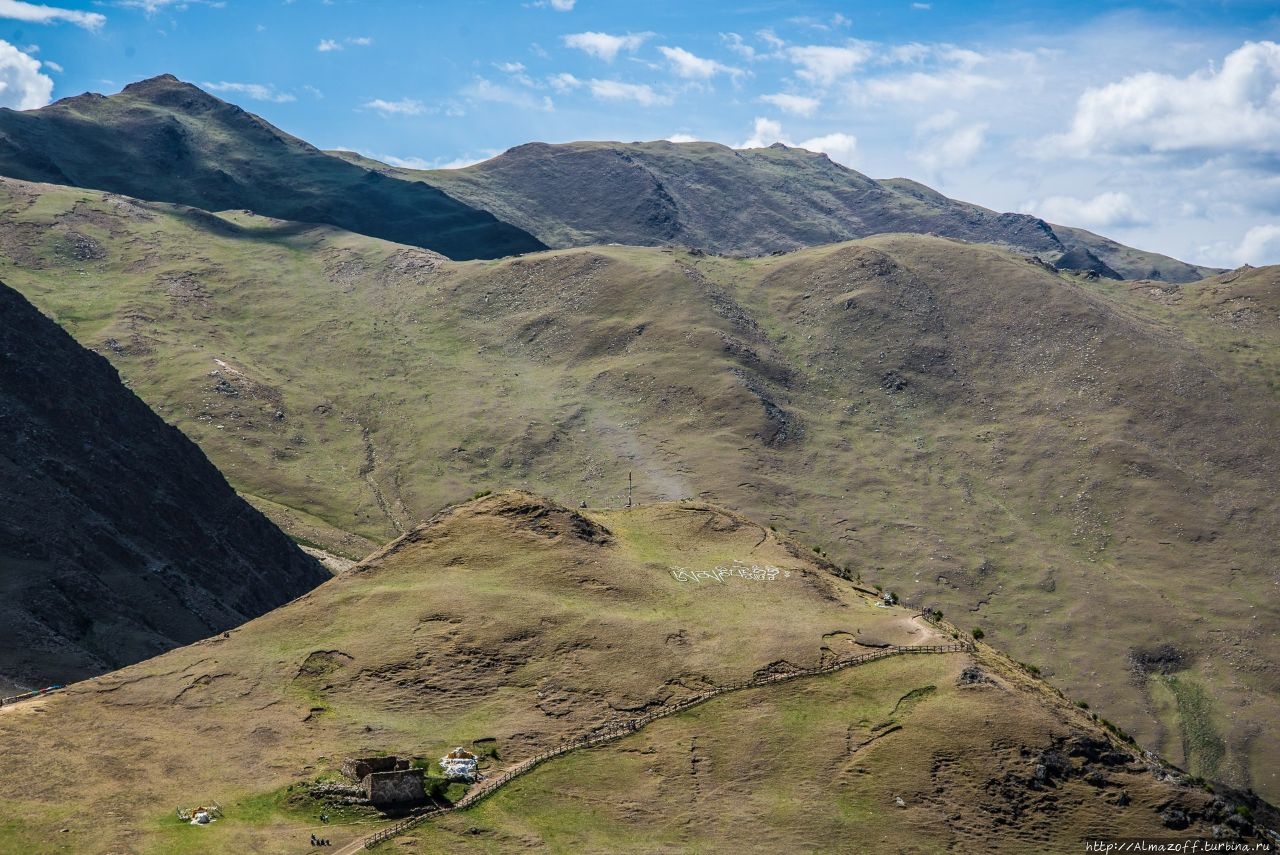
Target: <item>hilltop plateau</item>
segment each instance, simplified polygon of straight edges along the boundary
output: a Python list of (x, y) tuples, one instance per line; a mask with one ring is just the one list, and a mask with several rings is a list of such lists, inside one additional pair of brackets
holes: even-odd
[(0, 273), (82, 342), (107, 356), (146, 401), (200, 444), (237, 488), (296, 535), (351, 557), (405, 531), (446, 502), (487, 488), (531, 488), (568, 504), (621, 505), (632, 472), (640, 502), (694, 497), (739, 507), (827, 555), (848, 575), (942, 610), (966, 632), (974, 628), (1193, 773), (1275, 795), (1280, 746), (1265, 736), (1280, 715), (1277, 435), (1276, 270), (1239, 271), (1193, 283), (1123, 282), (1064, 274), (1018, 252), (926, 236), (893, 234), (754, 260), (631, 247), (571, 249), (497, 261), (456, 263), (420, 249), (239, 212), (220, 215), (78, 189), (7, 180), (0, 187)]
[(166, 424), (126, 387), (106, 359), (88, 352), (14, 290), (0, 283), (0, 485), (0, 691), (37, 688), (103, 673), (245, 622), (318, 585), (329, 576), (264, 517), (239, 498), (201, 451), (176, 429)]
[[(528, 493), (507, 492), (449, 508), (313, 592), (233, 631), (0, 713), (0, 847), (10, 852), (293, 853), (314, 833), (342, 845), (385, 824), (376, 812), (308, 794), (334, 781), (344, 758), (385, 752), (431, 761), (458, 744), (482, 749), (488, 776), (551, 746), (672, 705), (712, 687), (819, 665), (886, 646), (949, 643), (955, 630), (876, 603), (805, 547), (735, 513), (701, 502), (668, 503), (626, 510), (571, 510)], [(831, 674), (735, 692), (656, 722), (625, 739), (554, 760), (502, 790), (473, 814), (452, 815), (383, 846), (383, 851), (499, 850), (535, 845), (580, 851), (652, 851), (653, 846), (711, 851), (773, 848), (787, 839), (836, 850), (888, 837), (886, 848), (1077, 851), (1084, 837), (1119, 834), (1252, 834), (1247, 814), (1265, 825), (1274, 818), (1267, 804), (1229, 791), (1213, 793), (1126, 743), (1089, 714), (989, 648), (972, 652), (896, 656)], [(173, 808), (220, 802), (223, 818), (202, 829), (177, 820)]]

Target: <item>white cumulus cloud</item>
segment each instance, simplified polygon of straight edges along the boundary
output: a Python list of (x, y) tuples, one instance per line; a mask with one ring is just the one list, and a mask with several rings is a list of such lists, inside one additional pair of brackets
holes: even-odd
[(837, 132), (801, 141), (797, 146), (810, 151), (825, 153), (832, 160), (845, 166), (852, 167), (857, 152), (858, 140), (854, 135)]
[(982, 91), (1000, 88), (1005, 84), (998, 77), (979, 74), (963, 68), (950, 68), (930, 72), (918, 71), (851, 82), (847, 91), (851, 100), (858, 104), (920, 102), (969, 98)]
[(954, 111), (947, 111), (924, 121), (917, 126), (917, 145), (910, 153), (910, 158), (932, 173), (944, 168), (955, 168), (969, 165), (986, 145), (987, 123), (981, 121), (958, 126), (959, 115)]
[(1033, 214), (1049, 221), (1071, 226), (1094, 228), (1128, 227), (1146, 224), (1149, 218), (1133, 201), (1127, 193), (1116, 191), (1108, 191), (1083, 200), (1073, 196), (1051, 196), (1040, 201), (1031, 201), (1019, 206), (1021, 212)]
[(547, 79), (548, 84), (556, 91), (562, 93), (569, 92), (582, 86), (583, 82), (570, 73), (565, 72), (553, 75)]
[[(186, 11), (191, 5), (202, 5), (214, 8), (225, 8), (227, 0), (114, 0), (113, 4), (122, 8), (140, 9), (150, 16), (154, 15), (164, 8), (172, 7), (178, 11)], [(325, 0), (326, 4), (330, 4), (333, 0)], [(293, 0), (286, 0), (287, 3)]]
[(253, 100), (281, 103), (291, 102), (296, 100), (294, 95), (277, 91), (272, 85), (253, 83), (229, 82), (223, 81), (221, 82), (204, 82), (200, 85), (208, 91), (229, 94), (242, 95)]
[(53, 80), (40, 72), (40, 62), (7, 42), (0, 40), (0, 106), (20, 110), (34, 109), (45, 106), (50, 102), (53, 86)]
[(373, 110), (385, 116), (402, 115), (421, 115), (428, 111), (426, 107), (422, 102), (406, 98), (395, 101), (390, 101), (382, 99), (376, 99), (363, 103), (363, 108)]
[(1280, 43), (1263, 41), (1247, 42), (1226, 56), (1219, 70), (1211, 66), (1184, 77), (1152, 72), (1139, 73), (1105, 86), (1087, 89), (1078, 99), (1069, 131), (1048, 141), (1051, 147), (1084, 157), (1097, 152), (1142, 153), (1199, 152), (1210, 156), (1216, 153), (1280, 153)]
[(857, 152), (858, 140), (853, 134), (837, 132), (815, 137), (796, 143), (791, 141), (785, 133), (780, 122), (764, 117), (755, 117), (750, 138), (733, 147), (741, 149), (760, 148), (777, 143), (826, 154), (832, 160), (847, 166), (851, 166)]
[(547, 96), (539, 97), (525, 90), (513, 88), (496, 83), (482, 77), (477, 77), (473, 82), (462, 90), (461, 94), (472, 100), (506, 104), (524, 109), (539, 110), (549, 112), (554, 110), (554, 104), (551, 98)]
[(49, 24), (65, 21), (91, 31), (99, 31), (108, 20), (101, 13), (79, 11), (29, 3), (18, 0), (0, 0), (0, 18), (12, 19), (30, 23)]
[(336, 39), (322, 39), (317, 45), (316, 50), (320, 52), (330, 52), (343, 50), (345, 46), (367, 47), (373, 45), (373, 38), (365, 36), (358, 37), (347, 37), (340, 40)]
[(783, 132), (781, 122), (763, 117), (755, 117), (752, 134), (749, 138), (733, 148), (745, 149), (766, 147), (776, 142), (781, 142), (788, 144), (783, 138)]
[(818, 98), (781, 93), (776, 94), (768, 94), (760, 96), (758, 100), (762, 102), (769, 103), (790, 114), (807, 117), (812, 116), (821, 103)]
[(1250, 228), (1244, 236), (1240, 244), (1232, 254), (1236, 265), (1248, 264), (1256, 266), (1272, 264), (1280, 264), (1280, 224), (1265, 224)]
[(700, 57), (682, 48), (661, 46), (657, 49), (668, 60), (674, 73), (682, 78), (707, 80), (718, 74), (727, 74), (735, 77), (743, 73), (741, 69), (726, 65), (711, 59)]
[(601, 32), (584, 32), (564, 36), (563, 40), (566, 46), (577, 49), (607, 62), (612, 62), (621, 51), (634, 52), (653, 34), (649, 33), (629, 33), (625, 35), (614, 35)]
[(671, 98), (657, 92), (647, 84), (635, 84), (609, 80), (593, 79), (587, 82), (593, 97), (602, 100), (627, 100), (634, 101), (643, 106), (663, 106), (671, 103)]
[(797, 67), (797, 75), (804, 80), (820, 85), (827, 86), (848, 75), (872, 58), (873, 52), (869, 45), (856, 42), (852, 42), (845, 46), (834, 46), (814, 45), (790, 47), (787, 52), (787, 56)]

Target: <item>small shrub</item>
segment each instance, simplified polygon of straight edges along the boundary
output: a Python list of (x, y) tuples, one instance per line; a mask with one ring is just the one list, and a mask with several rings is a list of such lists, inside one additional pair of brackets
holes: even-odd
[(972, 635), (975, 640), (980, 640), (984, 638), (985, 634), (981, 627), (976, 627), (972, 629)]
[(476, 492), (471, 498), (472, 501), (485, 497), (492, 494), (492, 490), (487, 489)]
[(1084, 710), (1089, 710), (1089, 705), (1087, 701), (1081, 700), (1076, 701), (1076, 706)]

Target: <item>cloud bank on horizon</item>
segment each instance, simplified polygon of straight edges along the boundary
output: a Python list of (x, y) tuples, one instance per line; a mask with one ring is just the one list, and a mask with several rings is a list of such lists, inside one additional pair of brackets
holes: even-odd
[(1167, 0), (1146, 0), (1123, 8), (1098, 0), (1015, 18), (1004, 2), (855, 4), (817, 0), (749, 9), (711, 0), (692, 9), (668, 1), (624, 7), (599, 0), (492, 0), (483, 4), (350, 3), (310, 0), (263, 4), (216, 0), (112, 0), (43, 4), (0, 0), (0, 106), (27, 110), (82, 91), (111, 91), (142, 77), (169, 72), (243, 105), (321, 147), (348, 147), (403, 166), (459, 166), (528, 140), (630, 139), (711, 140), (733, 146), (798, 145), (873, 176), (913, 177), (953, 196), (1001, 210), (1028, 212), (1192, 261), (1221, 266), (1280, 263), (1280, 17), (1272, 2), (1230, 0), (1199, 10)]

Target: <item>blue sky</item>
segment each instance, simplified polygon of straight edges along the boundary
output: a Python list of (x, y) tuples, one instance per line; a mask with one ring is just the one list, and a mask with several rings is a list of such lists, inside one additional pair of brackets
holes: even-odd
[(85, 91), (112, 93), (133, 80), (167, 72), (209, 89), (322, 148), (348, 148), (408, 166), (444, 166), (474, 162), (526, 141), (708, 139), (739, 147), (780, 141), (826, 152), (835, 160), (875, 177), (906, 176), (994, 209), (1026, 211), (1204, 264), (1280, 263), (1280, 5), (1273, 1), (1016, 3), (1006, 2), (613, 2), (598, 0), (492, 0), (456, 2), (117, 0), (39, 4), (0, 0), (0, 105), (26, 109)]

